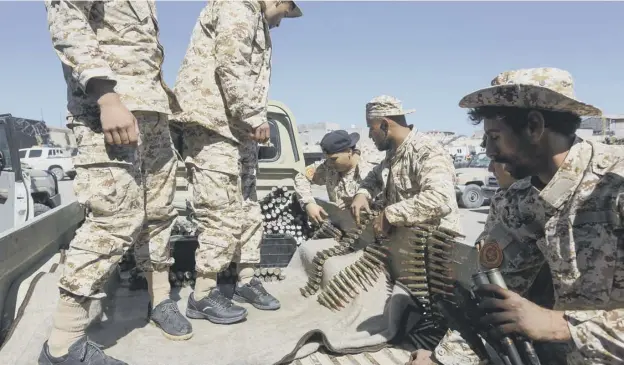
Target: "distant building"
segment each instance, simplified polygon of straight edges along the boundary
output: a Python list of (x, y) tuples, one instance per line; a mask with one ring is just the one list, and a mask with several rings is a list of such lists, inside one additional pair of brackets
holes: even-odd
[[(604, 115), (601, 117), (590, 117), (586, 118), (582, 121), (579, 129), (584, 129), (591, 130), (594, 136), (598, 135), (603, 136), (613, 135), (617, 137), (624, 137), (624, 115)], [(585, 135), (589, 132), (580, 132)]]

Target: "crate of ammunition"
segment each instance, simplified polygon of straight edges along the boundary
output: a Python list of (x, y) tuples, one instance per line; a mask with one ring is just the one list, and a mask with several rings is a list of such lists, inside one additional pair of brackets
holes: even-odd
[(266, 268), (270, 267), (277, 268), (282, 268), (288, 266), (289, 263), (297, 248), (297, 243), (296, 239), (289, 235), (279, 234), (265, 234), (260, 245), (260, 257), (261, 255), (260, 263), (255, 266), (261, 268)]

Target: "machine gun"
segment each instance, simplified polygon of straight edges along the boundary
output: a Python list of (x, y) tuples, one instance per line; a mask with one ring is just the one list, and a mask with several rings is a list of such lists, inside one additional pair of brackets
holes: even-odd
[[(479, 323), (480, 311), (477, 306), (480, 299), (472, 290), (468, 290), (458, 284), (455, 287), (452, 301), (441, 298), (435, 302), (440, 311), (445, 314), (450, 328), (457, 330), (467, 342), (474, 352), (483, 360), (494, 360), (486, 349), (480, 337), (484, 339), (496, 352), (505, 365), (541, 365), (540, 361), (531, 342), (519, 336), (494, 335), (490, 328), (486, 328)], [(499, 269), (492, 269), (484, 272), (478, 272), (472, 276), (472, 283), (474, 287), (486, 284), (493, 284), (508, 289)]]

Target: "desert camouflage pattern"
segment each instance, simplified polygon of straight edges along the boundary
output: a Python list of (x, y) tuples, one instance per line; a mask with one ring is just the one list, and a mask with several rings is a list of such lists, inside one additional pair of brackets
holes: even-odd
[(196, 252), (196, 269), (198, 273), (208, 274), (223, 271), (231, 262), (244, 263), (257, 263), (260, 259), (259, 245), (262, 233), (262, 219), (260, 208), (253, 195), (244, 197), (241, 186), (241, 166), (240, 145), (225, 137), (202, 126), (188, 124), (184, 129), (184, 153), (189, 174), (189, 188), (192, 193), (193, 222), (198, 226), (198, 236), (199, 246)]
[(389, 153), (380, 165), (374, 167), (361, 184), (358, 194), (363, 194), (370, 200), (382, 193), (385, 216), (393, 226), (412, 226), (419, 223), (425, 223), (444, 228), (457, 232), (461, 232), (459, 220), (459, 215), (453, 182), (455, 173), (453, 164), (448, 160), (448, 154), (438, 142), (413, 129), (406, 139), (393, 153)]
[[(490, 234), (491, 238), (503, 244), (512, 239), (536, 244), (550, 267), (553, 282), (555, 301), (554, 310), (565, 311), (574, 345), (567, 349), (558, 346), (558, 363), (577, 364), (615, 364), (624, 362), (624, 292), (624, 242), (621, 236), (624, 218), (624, 148), (585, 141), (578, 137), (563, 164), (550, 182), (541, 192), (532, 186), (530, 179), (520, 180), (510, 187), (506, 207)], [(444, 365), (459, 363), (443, 360)], [(448, 346), (439, 345), (442, 351), (448, 350)]]
[[(545, 258), (534, 241), (526, 241), (506, 240), (502, 242), (495, 242), (492, 237), (492, 232), (500, 217), (505, 215), (505, 208), (510, 204), (508, 194), (513, 194), (515, 190), (499, 189), (492, 198), (484, 229), (477, 240), (482, 246), (486, 243), (497, 243), (501, 249), (502, 261), (498, 267), (504, 278), (509, 289), (526, 297), (545, 262)], [(445, 365), (479, 364), (480, 359), (472, 350), (457, 331), (449, 330), (435, 350), (435, 357), (438, 362)], [(487, 270), (493, 268), (481, 265), (481, 270)]]
[(103, 79), (116, 81), (115, 91), (119, 94), (124, 105), (131, 111), (149, 111), (170, 114), (179, 110), (179, 105), (172, 92), (164, 82), (161, 67), (164, 55), (164, 50), (158, 39), (158, 25), (155, 2), (151, 1), (45, 1), (49, 28), (54, 48), (62, 63), (64, 75), (67, 84), (68, 106), (68, 124), (81, 121), (88, 116), (97, 121), (99, 112), (96, 102), (92, 97), (86, 95), (86, 86), (91, 79)]
[(79, 153), (72, 158), (77, 172), (74, 184), (74, 191), (78, 202), (84, 206), (87, 212), (85, 222), (77, 231), (68, 251), (64, 271), (59, 283), (61, 288), (76, 296), (98, 298), (104, 296), (101, 289), (113, 267), (119, 261), (126, 250), (134, 243), (137, 266), (143, 271), (165, 268), (173, 264), (174, 260), (170, 255), (169, 236), (178, 212), (172, 206), (175, 189), (175, 173), (178, 161), (173, 151), (166, 114), (152, 112), (134, 112), (140, 131), (141, 143), (138, 147), (128, 146), (114, 146), (106, 144), (99, 123), (94, 124), (91, 118), (77, 119), (80, 123), (73, 126)]
[(369, 156), (361, 155), (356, 168), (342, 174), (328, 165), (327, 160), (318, 161), (310, 165), (305, 168), (305, 174), (300, 173), (295, 176), (294, 183), (294, 189), (300, 202), (304, 205), (315, 201), (310, 184), (325, 185), (329, 200), (342, 208), (350, 206), (353, 197), (357, 192), (362, 181), (374, 167), (382, 161), (371, 161)]
[(463, 108), (471, 108), (485, 106), (502, 106), (570, 112), (582, 116), (599, 116), (603, 113), (594, 106), (578, 101), (575, 96), (573, 78), (568, 71), (556, 68), (545, 67), (541, 68), (522, 69), (503, 72), (491, 81), (491, 87), (479, 90), (468, 95), (461, 99), (459, 106)]
[(267, 121), (268, 93), (271, 69), (271, 56), (272, 48), (268, 26), (261, 10), (260, 1), (238, 1), (216, 0), (208, 3), (201, 13), (193, 31), (190, 44), (178, 74), (174, 90), (184, 111), (175, 118), (181, 123), (198, 124), (236, 142), (243, 142), (250, 131)]
[(390, 116), (404, 115), (412, 113), (416, 110), (413, 109), (403, 110), (402, 104), (400, 100), (394, 97), (386, 95), (382, 95), (374, 98), (366, 104), (366, 119), (368, 120)]

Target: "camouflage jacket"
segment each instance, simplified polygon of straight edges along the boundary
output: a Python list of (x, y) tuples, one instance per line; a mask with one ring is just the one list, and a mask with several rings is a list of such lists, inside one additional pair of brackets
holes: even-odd
[(533, 186), (530, 178), (521, 180), (512, 185), (507, 195), (507, 205), (490, 233), (490, 237), (497, 242), (504, 245), (513, 240), (532, 242), (538, 246), (550, 268), (554, 290), (554, 310), (564, 311), (572, 337), (568, 350), (559, 352), (559, 362), (571, 364), (621, 364), (624, 360), (624, 241), (622, 237), (624, 226), (624, 148), (583, 141), (578, 137), (562, 165), (547, 186), (541, 192)]
[(305, 174), (300, 173), (295, 176), (294, 183), (294, 189), (302, 205), (315, 201), (311, 189), (311, 184), (325, 185), (327, 190), (329, 200), (337, 204), (342, 207), (348, 207), (360, 186), (362, 181), (379, 161), (368, 161), (365, 156), (361, 156), (356, 168), (342, 175), (334, 169), (328, 166), (326, 160), (318, 161), (306, 167)]
[(125, 106), (132, 111), (149, 111), (170, 114), (180, 109), (172, 91), (164, 83), (161, 67), (165, 51), (158, 41), (158, 25), (154, 0), (150, 1), (45, 1), (49, 28), (54, 48), (62, 63), (64, 74), (68, 89), (68, 102), (69, 124), (73, 124), (74, 117), (80, 119), (84, 117), (98, 119), (99, 109), (95, 100), (86, 94), (86, 86), (91, 79), (103, 79), (116, 81), (115, 89)]
[(448, 153), (437, 141), (413, 129), (397, 150), (387, 154), (386, 158), (368, 174), (362, 183), (357, 193), (365, 195), (369, 200), (381, 193), (383, 201), (385, 216), (393, 226), (408, 226), (415, 223), (434, 223), (455, 231), (460, 232), (459, 214), (453, 182), (455, 173), (454, 167), (448, 158)]
[(252, 129), (267, 121), (268, 92), (271, 70), (271, 58), (272, 48), (268, 25), (261, 9), (260, 1), (241, 1), (213, 0), (208, 3), (201, 13), (193, 31), (190, 44), (178, 74), (174, 90), (183, 109), (183, 113), (173, 116), (177, 122), (199, 124), (236, 142), (245, 140)]

